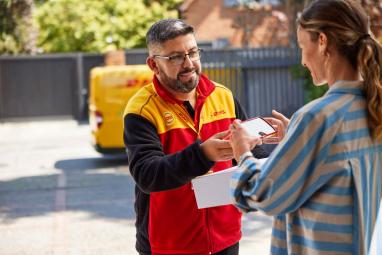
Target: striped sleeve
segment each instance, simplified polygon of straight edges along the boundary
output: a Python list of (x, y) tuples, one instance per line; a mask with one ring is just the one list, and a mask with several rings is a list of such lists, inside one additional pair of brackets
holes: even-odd
[(300, 207), (316, 191), (337, 174), (336, 171), (328, 172), (323, 172), (319, 171), (329, 153), (330, 146), (334, 138), (342, 123), (342, 112), (348, 108), (350, 104), (340, 105), (329, 97), (317, 103), (303, 108), (292, 118), (291, 123), (285, 138), (274, 150), (266, 163), (260, 167), (257, 159), (251, 157), (247, 159), (239, 166), (239, 170), (233, 176), (231, 180), (231, 193), (235, 205), (240, 209), (245, 212), (258, 209), (269, 215), (274, 215), (287, 213), (295, 210)]

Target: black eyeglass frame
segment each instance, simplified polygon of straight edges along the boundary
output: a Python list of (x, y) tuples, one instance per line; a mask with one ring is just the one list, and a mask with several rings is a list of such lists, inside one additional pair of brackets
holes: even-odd
[[(170, 63), (174, 65), (179, 65), (183, 64), (187, 56), (192, 61), (197, 61), (201, 59), (201, 54), (202, 56), (203, 49), (199, 48), (196, 49), (198, 50), (187, 52), (189, 53), (183, 54), (177, 54), (170, 56), (153, 55), (152, 57), (166, 60)], [(197, 58), (194, 58), (190, 57), (190, 54), (194, 54), (192, 53), (197, 53)], [(177, 57), (179, 57), (182, 56), (182, 59), (177, 59)]]

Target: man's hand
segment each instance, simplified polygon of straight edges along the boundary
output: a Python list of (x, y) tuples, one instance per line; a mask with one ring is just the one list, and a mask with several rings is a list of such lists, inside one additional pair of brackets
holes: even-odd
[(226, 138), (230, 135), (230, 131), (228, 130), (216, 134), (212, 136), (201, 144), (200, 145), (201, 149), (206, 157), (211, 161), (217, 162), (222, 161), (230, 160), (233, 159), (233, 151), (230, 144), (228, 140), (223, 140)]
[(277, 131), (277, 133), (271, 136), (265, 137), (263, 138), (263, 142), (269, 144), (277, 144), (284, 138), (286, 130), (289, 124), (290, 120), (282, 114), (276, 111), (277, 110), (272, 110), (272, 115), (275, 117), (267, 117), (263, 119), (267, 120)]

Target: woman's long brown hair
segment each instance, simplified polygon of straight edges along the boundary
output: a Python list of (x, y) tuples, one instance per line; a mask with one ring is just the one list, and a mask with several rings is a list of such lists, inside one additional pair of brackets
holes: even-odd
[(328, 39), (329, 45), (336, 48), (350, 63), (361, 75), (364, 81), (364, 89), (367, 101), (368, 115), (368, 121), (374, 138), (382, 141), (382, 45), (376, 40), (371, 32), (369, 19), (359, 2), (352, 0), (316, 0), (311, 3), (303, 12), (297, 20), (297, 25), (309, 32), (312, 40), (317, 40), (319, 32), (324, 33)]

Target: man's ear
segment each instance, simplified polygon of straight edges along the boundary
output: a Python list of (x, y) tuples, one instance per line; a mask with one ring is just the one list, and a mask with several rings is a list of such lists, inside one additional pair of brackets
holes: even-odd
[(159, 74), (159, 69), (156, 62), (153, 57), (149, 56), (148, 58), (147, 56), (146, 63), (149, 67), (156, 75)]
[(319, 50), (320, 54), (324, 56), (328, 56), (329, 52), (328, 41), (327, 35), (321, 32), (320, 31), (318, 40), (319, 46)]

